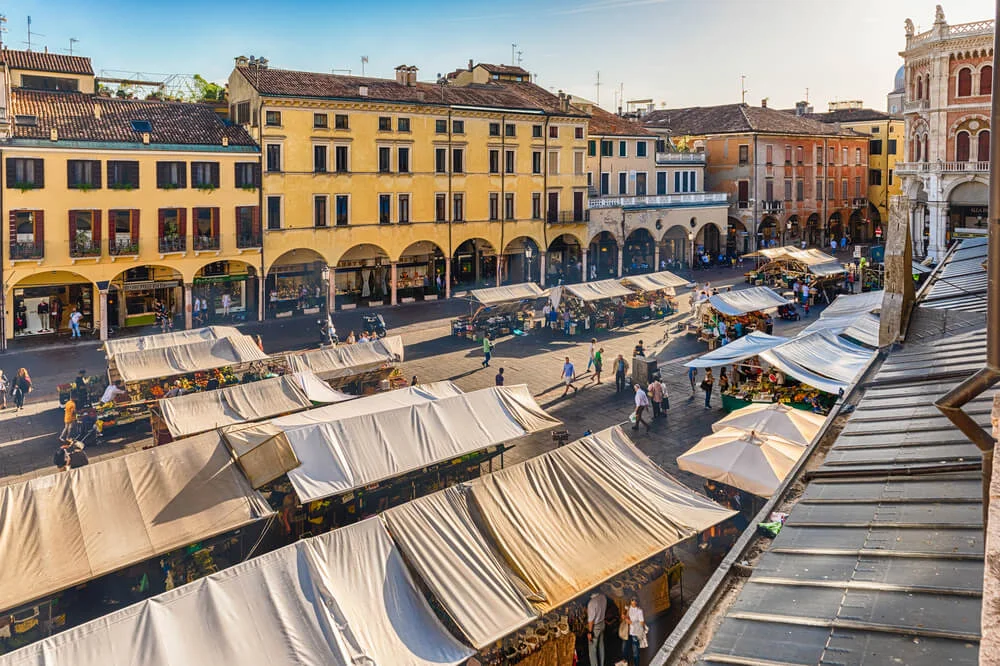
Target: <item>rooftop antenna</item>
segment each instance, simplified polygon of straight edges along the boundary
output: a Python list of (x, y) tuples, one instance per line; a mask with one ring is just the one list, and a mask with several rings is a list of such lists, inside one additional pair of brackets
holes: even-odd
[(522, 59), (523, 51), (519, 50), (517, 52), (517, 65), (520, 66), (522, 62)]
[(601, 85), (600, 76), (600, 71), (597, 71), (596, 86), (596, 103), (599, 107), (600, 103), (600, 89)]
[(512, 53), (512, 65), (516, 65), (516, 50), (518, 45), (516, 43), (512, 43), (511, 45)]
[(32, 32), (31, 27), (31, 17), (27, 15), (27, 27), (28, 25), (27, 36), (28, 38), (26, 42), (27, 50), (30, 51), (31, 49), (31, 42), (32, 36), (36, 36), (41, 37), (46, 36), (36, 32)]
[(79, 40), (71, 37), (69, 41), (69, 45), (68, 54), (72, 56), (74, 53), (74, 44), (79, 43)]
[(368, 64), (369, 60), (368, 56), (364, 55), (362, 56), (361, 57), (361, 76), (365, 76), (365, 65)]
[(809, 90), (808, 86), (805, 90), (805, 100), (808, 104), (809, 98)]
[(749, 90), (745, 88), (745, 82), (747, 77), (745, 75), (741, 75), (741, 104), (745, 104), (745, 97)]
[(7, 31), (6, 24), (7, 20), (6, 15), (0, 14), (0, 49), (3, 45), (3, 34)]

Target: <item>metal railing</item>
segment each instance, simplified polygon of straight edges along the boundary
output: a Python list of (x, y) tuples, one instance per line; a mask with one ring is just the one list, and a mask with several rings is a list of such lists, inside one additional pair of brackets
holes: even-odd
[(138, 241), (109, 241), (109, 254), (113, 256), (120, 256), (139, 255), (139, 246)]
[(44, 255), (44, 242), (13, 242), (10, 247), (10, 255), (12, 260), (25, 259), (41, 259)]
[(193, 239), (193, 246), (195, 251), (211, 251), (220, 249), (220, 238), (213, 236), (195, 236)]
[(70, 244), (70, 256), (74, 258), (89, 257), (101, 256), (101, 245), (99, 241), (95, 242), (91, 240), (85, 240), (81, 239)]
[(258, 232), (256, 233), (245, 233), (237, 236), (237, 248), (241, 249), (248, 248), (258, 248), (262, 246), (262, 234)]
[(975, 162), (969, 161), (952, 161), (948, 162), (938, 161), (936, 162), (914, 162), (896, 163), (895, 172), (900, 174), (931, 173), (990, 173), (990, 161), (979, 161)]
[(692, 205), (714, 205), (728, 203), (728, 195), (724, 193), (681, 193), (680, 194), (625, 197), (602, 197), (589, 199), (589, 205), (590, 209), (609, 208), (690, 206)]
[(684, 163), (705, 164), (705, 153), (694, 152), (688, 153), (655, 152), (655, 162), (658, 164), (669, 164)]
[(159, 252), (163, 253), (174, 252), (186, 252), (187, 248), (186, 238), (182, 237), (175, 237), (167, 238), (161, 237), (158, 244), (159, 248)]
[(581, 211), (548, 211), (547, 221), (550, 223), (575, 223), (588, 222), (590, 218), (589, 210)]
[[(778, 200), (765, 200), (761, 202), (762, 204), (762, 208), (764, 212), (779, 212), (784, 210), (784, 201)], [(740, 202), (741, 204), (746, 202)]]
[(918, 100), (914, 100), (904, 101), (904, 105), (903, 108), (904, 112), (913, 112), (928, 109), (929, 107), (929, 100), (925, 99), (920, 99)]

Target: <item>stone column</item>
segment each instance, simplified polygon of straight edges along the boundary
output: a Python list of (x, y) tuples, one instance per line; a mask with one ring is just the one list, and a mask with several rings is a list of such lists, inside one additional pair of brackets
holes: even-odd
[(332, 316), (332, 314), (336, 309), (336, 279), (335, 281), (336, 273), (336, 267), (332, 265), (328, 265), (329, 272), (328, 295), (328, 314)]
[(263, 276), (259, 276), (257, 281), (258, 283), (258, 321), (264, 321), (265, 317), (267, 299), (266, 301), (266, 281)]
[(547, 253), (544, 251), (540, 251), (539, 254), (539, 283), (543, 288), (546, 284), (546, 259)]
[(192, 329), (192, 290), (193, 286), (192, 283), (184, 283), (184, 315), (185, 329)]
[(390, 267), (390, 305), (397, 306), (397, 262), (391, 262)]
[(450, 258), (446, 258), (444, 263), (445, 263), (444, 279), (445, 285), (445, 292), (444, 297), (448, 300), (451, 296), (451, 264), (452, 262)]
[(946, 231), (946, 218), (945, 214), (946, 202), (929, 202), (928, 206), (930, 213), (930, 238), (926, 253), (929, 256), (933, 256), (938, 262), (942, 259), (947, 249), (947, 245), (945, 237)]
[(108, 338), (108, 289), (99, 289), (99, 305), (100, 329), (100, 339), (105, 342)]
[(617, 277), (620, 278), (623, 276), (624, 246), (623, 244), (619, 249), (617, 259)]
[(590, 281), (589, 280), (588, 251), (589, 250), (585, 248), (581, 250), (581, 281), (584, 282)]
[(654, 264), (652, 272), (656, 272), (660, 270), (660, 255), (661, 249), (659, 243), (654, 244)]

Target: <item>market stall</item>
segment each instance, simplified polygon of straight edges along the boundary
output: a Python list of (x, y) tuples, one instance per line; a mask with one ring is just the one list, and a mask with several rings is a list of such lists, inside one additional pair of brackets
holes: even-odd
[(727, 344), (755, 331), (762, 331), (769, 335), (773, 325), (773, 319), (770, 312), (786, 305), (789, 301), (767, 287), (759, 286), (736, 291), (720, 292), (697, 304), (694, 317), (686, 324), (686, 332), (698, 336), (699, 340), (707, 342), (710, 349)]
[(880, 315), (883, 297), (882, 290), (851, 295), (840, 295), (823, 311), (818, 319), (803, 330), (802, 334), (826, 330), (868, 347), (879, 348)]
[(816, 249), (803, 249), (792, 246), (762, 249), (748, 256), (766, 259), (765, 263), (746, 274), (747, 282), (759, 285), (767, 285), (783, 290), (791, 288), (795, 282), (808, 285), (815, 295), (823, 294), (828, 303), (830, 295), (838, 291), (846, 273), (846, 269), (837, 258)]
[(689, 281), (668, 271), (662, 271), (655, 273), (628, 276), (622, 279), (621, 283), (626, 286), (631, 287), (634, 291), (631, 296), (625, 299), (626, 320), (635, 321), (650, 318), (662, 318), (677, 311), (679, 307), (676, 297), (676, 289), (692, 286)]
[(787, 405), (778, 403), (756, 404), (734, 411), (712, 425), (714, 433), (730, 427), (747, 432), (753, 432), (780, 437), (788, 441), (805, 447), (811, 443), (824, 424), (826, 417), (801, 410), (795, 409)]
[(633, 294), (632, 289), (624, 286), (619, 280), (610, 279), (555, 287), (551, 291), (552, 307), (558, 311), (558, 317), (562, 322), (562, 331), (569, 336), (592, 329), (610, 329), (624, 324), (625, 306), (625, 298)]
[(864, 369), (868, 367), (875, 355), (875, 351), (852, 343), (828, 331), (821, 331), (797, 337), (790, 341), (761, 353), (760, 358), (771, 366), (809, 386), (833, 396), (846, 392)]
[(400, 336), (392, 336), (371, 341), (337, 345), (332, 347), (295, 354), (289, 354), (288, 361), (291, 370), (297, 372), (311, 372), (334, 388), (342, 388), (354, 385), (351, 393), (360, 394), (366, 390), (380, 387), (390, 376), (403, 359), (403, 344)]
[(677, 458), (678, 467), (682, 470), (764, 497), (770, 497), (780, 486), (807, 448), (777, 436), (733, 428), (724, 428), (703, 438), (693, 447)]
[(789, 340), (789, 338), (771, 335), (758, 331), (753, 331), (747, 335), (706, 353), (690, 361), (683, 363), (684, 367), (703, 368), (711, 368), (738, 364), (749, 359), (753, 359), (762, 352)]
[(519, 331), (531, 330), (535, 314), (536, 306), (548, 293), (532, 282), (522, 283), (498, 287), (472, 290), (471, 295), (474, 301), (474, 310), (469, 316), (456, 318), (452, 323), (452, 334), (474, 340), (482, 339), (484, 335), (493, 338)]
[(158, 334), (122, 338), (113, 340), (109, 340), (104, 343), (104, 348), (109, 359), (122, 352), (133, 352), (177, 346), (202, 341), (212, 341), (232, 337), (239, 337), (243, 335), (235, 328), (227, 326), (210, 326), (201, 328)]

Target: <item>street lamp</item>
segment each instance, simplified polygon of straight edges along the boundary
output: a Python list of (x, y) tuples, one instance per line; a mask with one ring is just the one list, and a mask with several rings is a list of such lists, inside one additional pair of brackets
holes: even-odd
[(330, 270), (329, 266), (324, 264), (321, 270), (321, 276), (324, 288), (325, 296), (324, 294), (325, 311), (329, 317), (332, 317), (332, 305), (330, 297)]
[(787, 243), (787, 239), (786, 237), (791, 235), (792, 225), (791, 221), (789, 219), (786, 223), (786, 233), (782, 243), (784, 247)]
[(692, 281), (693, 281), (695, 262), (694, 238), (694, 234), (693, 230), (688, 232), (688, 237), (690, 249), (690, 267), (692, 274)]
[(527, 282), (531, 282), (531, 261), (533, 254), (533, 250), (531, 246), (526, 243), (524, 249), (524, 253), (526, 261), (527, 267)]

